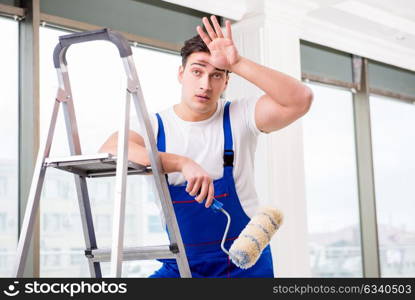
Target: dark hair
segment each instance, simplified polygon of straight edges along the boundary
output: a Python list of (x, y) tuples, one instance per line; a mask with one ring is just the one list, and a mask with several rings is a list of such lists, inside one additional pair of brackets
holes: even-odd
[(210, 55), (210, 51), (203, 40), (202, 39), (199, 34), (198, 34), (185, 41), (184, 45), (181, 49), (180, 53), (182, 57), (182, 66), (185, 67), (187, 60), (187, 59), (192, 53), (197, 52), (202, 52), (209, 53)]
[[(198, 34), (185, 41), (184, 46), (181, 48), (180, 53), (182, 57), (182, 66), (185, 67), (188, 58), (192, 53), (197, 52), (202, 52), (209, 53), (210, 55), (210, 50), (202, 39), (199, 34)], [(226, 74), (232, 73), (228, 70), (224, 70)]]

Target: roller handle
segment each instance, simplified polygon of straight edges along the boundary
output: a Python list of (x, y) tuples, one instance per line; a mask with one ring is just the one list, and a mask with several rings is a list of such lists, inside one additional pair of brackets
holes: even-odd
[(222, 209), (223, 205), (223, 203), (215, 199), (213, 199), (213, 202), (211, 206), (209, 207), (216, 212), (220, 211)]
[[(217, 212), (221, 210), (223, 206), (223, 203), (219, 201), (214, 198), (213, 197), (213, 201), (210, 207), (213, 211)], [(197, 193), (197, 197), (199, 195), (200, 191)], [(204, 203), (203, 201), (202, 203)]]

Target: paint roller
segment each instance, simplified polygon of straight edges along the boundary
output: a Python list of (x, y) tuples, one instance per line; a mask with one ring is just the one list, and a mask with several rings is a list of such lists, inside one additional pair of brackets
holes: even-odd
[(237, 239), (233, 243), (228, 252), (225, 248), (224, 245), (231, 221), (231, 217), (227, 211), (223, 209), (223, 204), (215, 199), (214, 198), (211, 208), (215, 211), (220, 211), (227, 216), (227, 223), (221, 244), (221, 248), (230, 258), (235, 265), (243, 269), (247, 269), (253, 266), (259, 258), (263, 250), (269, 243), (273, 235), (274, 235), (281, 225), (283, 220), (283, 214), (277, 209), (269, 206), (261, 207), (242, 231)]

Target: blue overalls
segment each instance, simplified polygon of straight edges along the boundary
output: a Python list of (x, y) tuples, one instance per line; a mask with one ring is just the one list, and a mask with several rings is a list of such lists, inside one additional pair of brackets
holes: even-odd
[[(271, 252), (269, 244), (265, 249), (255, 265), (248, 269), (240, 269), (231, 262), (229, 258), (221, 249), (220, 245), (224, 232), (227, 220), (225, 215), (199, 203), (186, 190), (187, 181), (184, 185), (176, 186), (168, 184), (170, 194), (186, 252), (191, 272), (193, 277), (274, 277)], [(229, 249), (231, 245), (250, 220), (242, 208), (236, 190), (233, 175), (233, 161), (234, 157), (232, 135), (229, 112), (230, 102), (226, 102), (223, 119), (224, 141), (224, 168), (223, 177), (213, 181), (216, 200), (223, 202), (223, 208), (231, 215), (231, 222), (224, 248)], [(149, 277), (151, 278), (171, 278), (180, 277), (178, 267), (175, 259), (158, 259), (163, 263), (162, 267)], [(159, 152), (165, 152), (166, 146), (164, 127), (160, 116), (157, 112), (158, 124), (157, 145)]]

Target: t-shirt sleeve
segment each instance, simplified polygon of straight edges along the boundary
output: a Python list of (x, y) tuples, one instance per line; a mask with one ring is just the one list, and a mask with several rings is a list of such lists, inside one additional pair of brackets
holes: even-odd
[(255, 119), (255, 107), (259, 97), (244, 97), (237, 100), (240, 107), (240, 112), (243, 116), (244, 122), (249, 132), (256, 136), (257, 136), (261, 133), (265, 133), (258, 129)]

